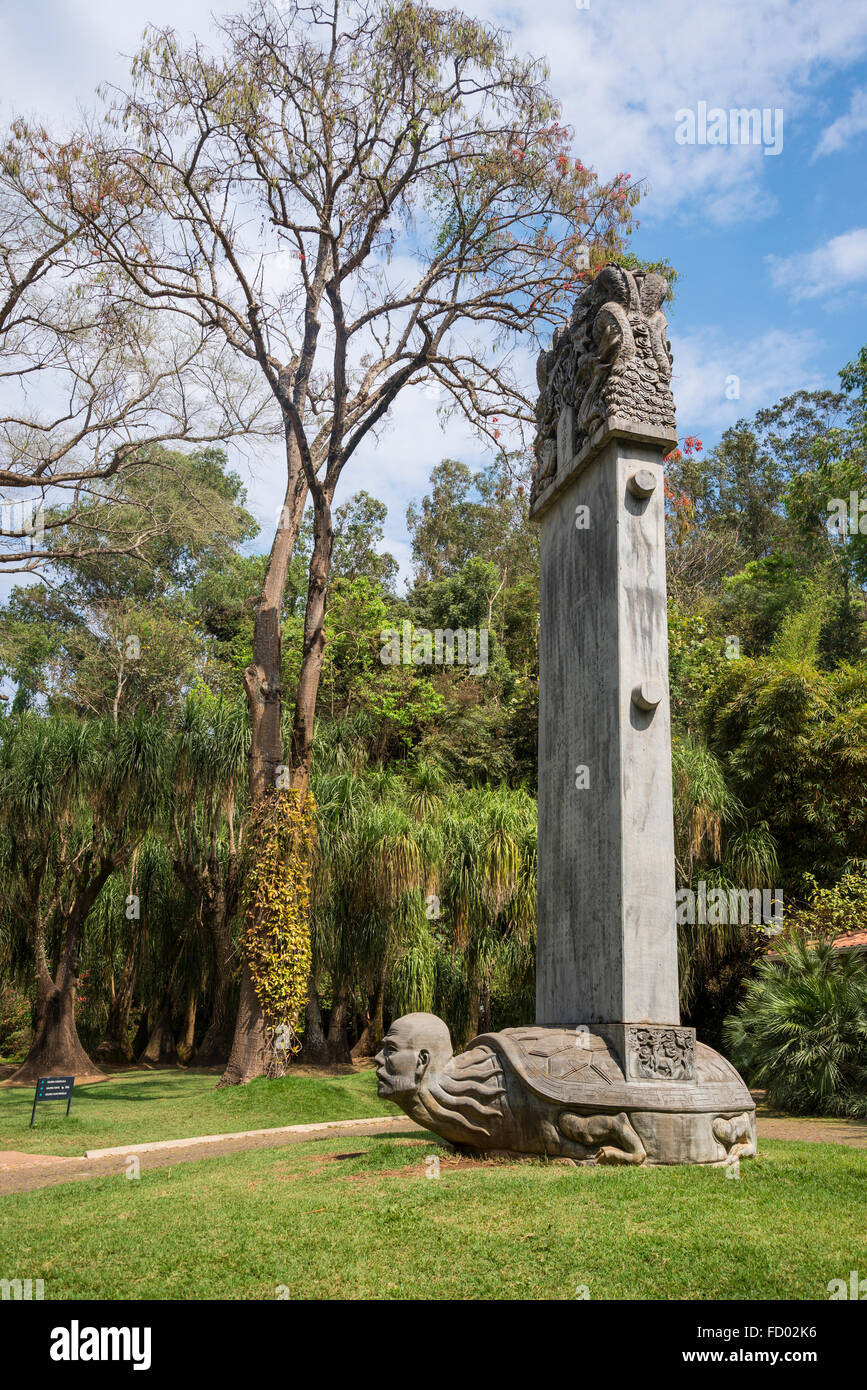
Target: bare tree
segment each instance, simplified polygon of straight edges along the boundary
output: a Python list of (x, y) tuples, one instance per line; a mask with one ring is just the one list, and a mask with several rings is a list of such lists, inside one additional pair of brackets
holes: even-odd
[(215, 442), (264, 426), (262, 388), (257, 399), (248, 374), (212, 328), (170, 315), (165, 306), (135, 299), (121, 283), (122, 272), (102, 258), (94, 237), (103, 219), (113, 220), (127, 199), (122, 176), (99, 169), (82, 138), (59, 143), (42, 130), (16, 120), (0, 146), (0, 572), (43, 572), (58, 560), (117, 554), (143, 555), (144, 544), (165, 525), (165, 511), (147, 503), (137, 488), (133, 522), (124, 476), (145, 467), (177, 476), (171, 453), (153, 447), (170, 441)]
[[(162, 303), (208, 332), (219, 332), (239, 359), (257, 366), (280, 413), (285, 447), (284, 505), (256, 608), (253, 658), (244, 679), (252, 720), (250, 789), (254, 803), (285, 766), (291, 788), (307, 789), (323, 649), (335, 488), (359, 448), (382, 427), (401, 390), (427, 382), (440, 392), (443, 410), (458, 410), (495, 450), (502, 430), (522, 430), (534, 421), (526, 345), (566, 321), (579, 281), (620, 249), (640, 193), (624, 174), (604, 185), (574, 157), (541, 61), (512, 55), (506, 35), (456, 10), (442, 11), (412, 1), (340, 0), (275, 7), (261, 0), (248, 13), (220, 19), (221, 52), (183, 46), (172, 30), (150, 30), (134, 62), (131, 90), (114, 94), (105, 127), (92, 135), (102, 169), (119, 171), (128, 196), (89, 229), (136, 302)], [(289, 750), (281, 746), (281, 608), (288, 569), (308, 496), (313, 502), (314, 532), (301, 659)], [(261, 1071), (264, 1030), (249, 976), (245, 971), (236, 1044), (227, 1080), (243, 1080)]]

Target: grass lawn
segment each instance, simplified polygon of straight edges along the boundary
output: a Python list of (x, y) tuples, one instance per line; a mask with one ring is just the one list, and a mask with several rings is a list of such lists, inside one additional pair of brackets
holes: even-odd
[(81, 1155), (88, 1149), (318, 1121), (399, 1114), (394, 1107), (377, 1098), (375, 1072), (367, 1068), (356, 1073), (327, 1076), (292, 1075), (276, 1081), (262, 1079), (243, 1086), (217, 1089), (218, 1075), (172, 1071), (118, 1073), (107, 1081), (74, 1089), (70, 1117), (65, 1116), (65, 1103), (48, 1103), (37, 1106), (35, 1127), (29, 1128), (34, 1089), (0, 1089), (0, 1149), (68, 1156)]
[(435, 1150), (432, 1138), (338, 1139), (149, 1170), (144, 1163), (139, 1181), (117, 1176), (0, 1198), (0, 1273), (45, 1280), (45, 1298), (270, 1299), (278, 1298), (573, 1299), (582, 1284), (592, 1299), (828, 1299), (827, 1282), (867, 1268), (867, 1151), (837, 1145), (765, 1141), (759, 1159), (742, 1163), (738, 1181), (718, 1169), (574, 1168), (545, 1163), (471, 1165), (443, 1158), (439, 1180), (425, 1177), (425, 1157)]

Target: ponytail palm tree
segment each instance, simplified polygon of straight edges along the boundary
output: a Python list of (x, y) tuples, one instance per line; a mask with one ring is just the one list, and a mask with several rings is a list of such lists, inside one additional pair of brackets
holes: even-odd
[[(510, 992), (520, 979), (526, 987), (528, 967), (532, 978), (535, 931), (536, 802), (525, 791), (482, 787), (452, 796), (442, 825), (445, 851), (443, 904), (451, 924), (453, 949), (463, 953), (467, 983), (465, 1019), (452, 1021), (461, 1042), (492, 1027), (492, 985), (499, 978)], [(513, 980), (508, 965), (521, 962)]]
[(34, 1038), (26, 1059), (6, 1084), (30, 1085), (41, 1075), (99, 1075), (82, 1046), (75, 1027), (75, 994), (87, 918), (106, 882), (129, 858), (149, 827), (165, 810), (165, 732), (157, 719), (136, 716), (115, 726), (111, 720), (83, 721), (25, 713), (7, 725), (0, 746), (0, 828), (5, 844), (2, 862), (6, 912), (15, 917), (25, 936), (35, 968), (37, 990)]
[[(675, 740), (672, 751), (675, 851), (678, 886), (693, 889), (702, 879), (710, 889), (770, 888), (775, 885), (778, 871), (775, 843), (764, 821), (749, 821), (741, 801), (731, 792), (720, 760), (699, 741), (688, 738)], [(706, 1039), (716, 1044), (722, 1020), (754, 959), (757, 945), (756, 927), (735, 921), (678, 923), (678, 957), (681, 1007), (687, 1016), (696, 1018)]]
[(238, 907), (242, 837), (239, 810), (246, 798), (250, 729), (246, 700), (229, 701), (198, 691), (187, 698), (169, 744), (172, 792), (170, 822), (167, 835), (178, 880), (200, 904), (201, 918), (211, 960), (211, 1016), (195, 1058), (197, 1066), (223, 1065), (229, 1059), (235, 1021), (231, 1006), (236, 968), (232, 928)]
[[(373, 1055), (381, 1039), (387, 969), (394, 960), (401, 922), (415, 920), (424, 907), (423, 891), (428, 873), (423, 857), (421, 828), (406, 809), (405, 786), (392, 772), (375, 770), (356, 777), (345, 771), (315, 779), (314, 792), (317, 801), (318, 849), (313, 911), (314, 976), (307, 1016), (308, 1036), (305, 1051), (310, 1060), (349, 1060), (347, 1033), (351, 1006), (361, 993), (375, 1001), (362, 1032), (355, 1055)], [(332, 999), (327, 1041), (322, 1042), (318, 995), (324, 974), (329, 977)]]
[[(313, 972), (305, 1035), (305, 1060), (323, 1062), (349, 1058), (347, 1033), (357, 1009), (361, 1020), (352, 1056), (372, 1056), (381, 1044), (386, 1016), (418, 1011), (439, 1011), (461, 1043), (491, 1023), (493, 989), (524, 1012), (534, 983), (536, 806), (527, 792), (457, 786), (435, 762), (425, 760), (396, 771), (369, 767), (341, 741), (329, 749), (331, 772), (318, 771), (312, 784), (317, 806), (318, 845), (312, 911)], [(332, 996), (327, 1039), (320, 1015), (320, 996)]]
[(195, 1007), (203, 982), (203, 958), (207, 956), (209, 943), (203, 924), (203, 901), (180, 882), (175, 874), (170, 850), (161, 839), (149, 836), (137, 857), (136, 890), (141, 895), (139, 991), (147, 1022), (146, 1042), (137, 1059), (141, 1064), (163, 1067), (188, 1059), (192, 1040), (189, 1035), (195, 1024)]
[[(199, 906), (178, 881), (164, 838), (151, 830), (133, 853), (129, 864), (115, 872), (104, 886), (89, 917), (82, 961), (87, 969), (89, 1023), (106, 1019), (103, 1037), (94, 1055), (96, 1060), (125, 1063), (135, 1060), (165, 1066), (179, 1061), (183, 1036), (201, 985), (202, 950)], [(138, 1034), (142, 1037), (136, 1048), (131, 1033), (134, 1005), (141, 1010)], [(183, 1009), (181, 1037), (176, 1040), (173, 1019)]]
[(162, 944), (163, 933), (158, 930), (157, 920), (185, 920), (177, 900), (179, 893), (167, 847), (160, 836), (150, 831), (132, 854), (129, 864), (121, 867), (107, 880), (87, 920), (86, 960), (90, 969), (92, 1002), (101, 1002), (105, 1011), (105, 1027), (94, 1057), (97, 1062), (129, 1063), (135, 1060), (131, 1028), (134, 1005), (140, 1001), (153, 1014), (151, 951)]
[[(359, 860), (358, 844), (365, 819), (372, 809), (367, 779), (352, 772), (343, 754), (343, 745), (338, 744), (330, 772), (313, 777), (312, 789), (316, 807), (317, 842), (312, 887), (311, 916), (312, 963), (305, 1014), (304, 1061), (314, 1064), (348, 1060), (348, 1044), (345, 1037), (345, 985), (355, 969), (363, 974), (368, 958), (375, 957), (379, 925), (375, 918), (359, 910), (357, 868)], [(322, 995), (327, 988), (332, 996), (332, 1015), (327, 1038), (324, 1031), (321, 1010)]]

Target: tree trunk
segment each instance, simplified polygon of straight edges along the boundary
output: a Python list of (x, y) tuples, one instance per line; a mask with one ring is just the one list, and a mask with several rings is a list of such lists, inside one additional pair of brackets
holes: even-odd
[(307, 496), (307, 486), (294, 438), (287, 437), (287, 452), (289, 478), (281, 520), (274, 537), (261, 593), (255, 607), (252, 662), (245, 670), (244, 682), (251, 718), (251, 743), (249, 761), (250, 799), (254, 805), (261, 799), (267, 788), (274, 786), (282, 759), (281, 724), (281, 675), (282, 653), (281, 617), (288, 570), (300, 528)]
[(44, 937), (41, 925), (37, 930), (37, 1015), (32, 1044), (25, 1060), (4, 1084), (8, 1086), (31, 1086), (42, 1076), (73, 1075), (80, 1081), (105, 1080), (105, 1075), (85, 1052), (77, 1033), (74, 1014), (75, 992), (78, 973), (77, 958), (82, 933), (83, 917), (91, 904), (89, 899), (75, 907), (67, 930), (59, 966), (53, 980), (49, 972), (44, 949)]
[(103, 1038), (94, 1054), (96, 1061), (120, 1064), (132, 1063), (135, 1055), (129, 1035), (129, 1030), (135, 981), (135, 953), (133, 949), (126, 959), (120, 983), (112, 1002)]
[(233, 948), (231, 926), (231, 916), (235, 906), (228, 895), (222, 890), (206, 911), (206, 919), (210, 932), (213, 948), (213, 992), (211, 1014), (205, 1034), (194, 1056), (193, 1065), (202, 1067), (225, 1066), (231, 1054), (235, 1024), (231, 1009), (234, 980)]
[[(294, 438), (288, 434), (289, 481), (284, 508), (285, 527), (277, 527), (262, 592), (255, 611), (252, 661), (243, 678), (251, 715), (250, 788), (253, 805), (277, 782), (277, 770), (282, 764), (281, 719), (281, 612), (288, 569), (308, 491)], [(333, 535), (329, 500), (320, 498), (314, 513), (314, 545), (310, 563), (301, 666), (294, 709), (292, 744), (288, 768), (290, 787), (304, 794), (308, 790), (311, 767), (314, 719), (324, 653), (324, 625)], [(269, 1045), (263, 1013), (252, 984), (245, 971), (230, 1063), (221, 1084), (239, 1084), (262, 1074)]]
[(325, 501), (316, 510), (314, 518), (314, 544), (310, 562), (308, 592), (305, 614), (302, 660), (295, 700), (290, 761), (292, 786), (307, 791), (311, 770), (315, 713), (325, 649), (325, 620), (333, 537), (330, 508)]
[(347, 1010), (345, 994), (342, 990), (333, 1000), (327, 1035), (328, 1058), (331, 1065), (346, 1064), (351, 1064), (352, 1059), (346, 1034), (346, 1022)]
[(226, 1070), (218, 1085), (242, 1084), (264, 1074), (266, 1057), (271, 1044), (265, 1031), (263, 1012), (255, 990), (249, 967), (245, 961), (241, 974), (241, 987), (238, 1013), (231, 1053)]
[(467, 1034), (463, 1041), (465, 1046), (482, 1031), (480, 1024), (482, 1009), (481, 984), (477, 976), (473, 975), (470, 982), (470, 991), (467, 1026)]
[(307, 1004), (305, 1010), (305, 1028), (302, 1055), (303, 1064), (314, 1066), (326, 1066), (329, 1060), (327, 1040), (324, 1032), (318, 994), (312, 974), (309, 979)]
[(146, 1046), (151, 1030), (149, 1024), (149, 1012), (147, 1008), (143, 1008), (141, 1013), (132, 1044), (133, 1058), (140, 1056)]
[(5, 1084), (13, 1086), (32, 1086), (39, 1077), (73, 1075), (79, 1082), (106, 1079), (105, 1074), (99, 1070), (84, 1050), (76, 1031), (74, 1016), (74, 985), (70, 983), (62, 989), (54, 988), (47, 998), (41, 1016), (37, 1022), (32, 1045), (26, 1059)]
[(357, 1042), (350, 1052), (353, 1059), (372, 1057), (378, 1052), (384, 1035), (384, 1007), (385, 985), (385, 972), (384, 969), (378, 984), (376, 1000), (373, 1014), (368, 1020)]
[[(282, 655), (281, 615), (289, 564), (300, 528), (307, 495), (307, 484), (296, 443), (287, 419), (286, 426), (288, 479), (281, 522), (275, 533), (262, 590), (255, 608), (252, 663), (245, 669), (244, 682), (251, 719), (251, 742), (249, 760), (250, 801), (254, 806), (275, 783), (282, 758), (281, 719), (281, 677)], [(242, 1084), (263, 1074), (270, 1041), (266, 1032), (264, 1015), (246, 962), (241, 971), (241, 991), (229, 1063), (219, 1085)]]
[(188, 994), (183, 1021), (177, 1043), (177, 1052), (179, 1060), (185, 1065), (193, 1051), (198, 998), (198, 990), (193, 987)]
[(165, 1067), (178, 1065), (178, 1055), (172, 1023), (172, 1004), (175, 978), (184, 952), (184, 935), (182, 932), (177, 943), (175, 957), (169, 976), (162, 993), (158, 1015), (147, 1044), (139, 1059), (140, 1065)]
[(206, 1032), (192, 1060), (192, 1065), (199, 1067), (213, 1067), (226, 1065), (231, 1054), (236, 1024), (231, 1012), (231, 991), (229, 987), (219, 999), (215, 998), (214, 1007)]
[(492, 1031), (490, 992), (490, 984), (486, 980), (481, 987), (481, 994), (479, 1024), (478, 1034), (485, 1034)]
[(172, 1029), (172, 1012), (170, 999), (166, 998), (163, 1002), (154, 1027), (144, 1051), (138, 1060), (140, 1065), (159, 1067), (173, 1066), (177, 1064), (178, 1056)]

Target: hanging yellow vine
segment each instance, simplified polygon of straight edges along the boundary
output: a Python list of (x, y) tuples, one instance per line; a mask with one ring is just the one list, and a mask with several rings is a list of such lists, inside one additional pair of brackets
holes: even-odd
[(295, 791), (270, 788), (254, 810), (249, 825), (248, 864), (244, 887), (245, 926), (244, 944), (254, 986), (270, 1030), (286, 1026), (293, 1031), (306, 1000), (311, 957), (309, 913), (312, 851), (315, 843), (314, 801), (310, 795)]

